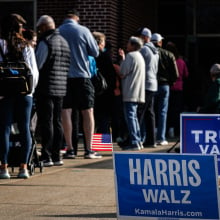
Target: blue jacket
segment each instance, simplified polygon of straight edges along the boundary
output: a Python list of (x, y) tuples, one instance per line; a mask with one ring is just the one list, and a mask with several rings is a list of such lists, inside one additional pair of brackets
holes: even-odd
[(91, 56), (87, 57), (89, 58), (90, 68), (91, 78), (95, 75), (97, 74), (97, 67), (95, 58)]
[(91, 75), (89, 65), (89, 61), (88, 56), (98, 57), (99, 53), (99, 49), (97, 43), (92, 34), (88, 28), (77, 23), (77, 22), (72, 19), (66, 19), (63, 24), (59, 27), (60, 34), (66, 39), (70, 47), (71, 53), (71, 58), (69, 76), (71, 78), (91, 78)]

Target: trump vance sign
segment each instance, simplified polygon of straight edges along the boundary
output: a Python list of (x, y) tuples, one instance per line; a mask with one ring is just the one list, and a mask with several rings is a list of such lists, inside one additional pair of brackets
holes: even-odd
[(180, 143), (181, 153), (188, 153), (211, 154), (216, 154), (218, 159), (218, 173), (220, 173), (220, 115), (210, 114), (181, 114), (181, 139)]

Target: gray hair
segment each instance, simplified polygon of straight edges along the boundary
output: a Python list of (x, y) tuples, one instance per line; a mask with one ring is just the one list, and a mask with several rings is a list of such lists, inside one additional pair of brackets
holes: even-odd
[(140, 37), (131, 36), (129, 39), (129, 41), (133, 46), (134, 44), (137, 50), (141, 48), (143, 46), (143, 42), (142, 39), (138, 38)]
[(220, 74), (220, 64), (215, 63), (215, 64), (212, 65), (210, 71), (210, 73), (217, 74), (217, 73)]
[(38, 27), (43, 24), (47, 25), (52, 27), (56, 25), (55, 24), (54, 20), (51, 16), (47, 15), (42, 15), (38, 20), (36, 26)]

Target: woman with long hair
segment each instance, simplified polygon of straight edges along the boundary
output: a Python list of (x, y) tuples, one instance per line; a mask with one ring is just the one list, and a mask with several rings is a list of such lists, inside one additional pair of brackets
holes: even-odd
[[(34, 49), (28, 45), (27, 41), (23, 38), (22, 33), (23, 26), (26, 22), (23, 17), (17, 14), (10, 14), (3, 19), (4, 22), (1, 23), (1, 33), (0, 46), (4, 54), (8, 61), (25, 61), (28, 65), (30, 69), (33, 76), (33, 88), (31, 94), (25, 95), (12, 95), (0, 97), (0, 159), (1, 163), (0, 170), (0, 179), (9, 179), (10, 175), (8, 171), (8, 159), (10, 140), (11, 126), (15, 118), (17, 123), (20, 135), (21, 148), (20, 167), (18, 175), (18, 178), (28, 178), (29, 176), (27, 165), (32, 144), (32, 141), (30, 131), (30, 122), (33, 99), (32, 95), (36, 86), (38, 79), (38, 75), (39, 75), (36, 63)], [(3, 61), (3, 58), (0, 54), (0, 61)]]

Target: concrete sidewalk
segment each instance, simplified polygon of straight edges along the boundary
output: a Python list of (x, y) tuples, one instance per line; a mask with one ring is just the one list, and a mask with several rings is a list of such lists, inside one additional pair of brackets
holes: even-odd
[[(26, 180), (16, 178), (18, 168), (16, 168), (10, 180), (0, 180), (0, 220), (33, 220), (37, 219), (41, 220), (45, 220), (90, 219), (90, 220), (95, 219), (108, 220), (117, 219), (116, 214), (116, 205), (114, 179), (112, 152), (101, 152), (104, 158), (100, 159), (83, 159), (83, 152), (81, 144), (79, 147), (79, 156), (75, 159), (64, 159), (64, 165), (60, 167), (45, 167), (41, 174), (39, 168), (35, 168), (35, 174)], [(165, 152), (177, 142), (173, 141), (167, 146), (163, 146), (155, 148), (144, 148), (141, 152)], [(120, 148), (114, 143), (114, 151), (120, 151)]]

